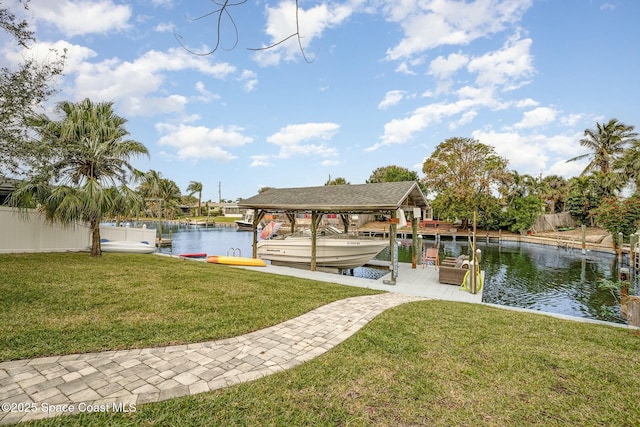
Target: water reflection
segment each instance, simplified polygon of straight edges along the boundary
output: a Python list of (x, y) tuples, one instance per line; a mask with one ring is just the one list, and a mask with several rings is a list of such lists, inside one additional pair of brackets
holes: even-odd
[[(608, 291), (598, 289), (599, 279), (617, 277), (617, 259), (614, 255), (600, 252), (589, 252), (583, 256), (580, 250), (571, 250), (550, 246), (512, 242), (499, 244), (478, 243), (478, 247), (481, 251), (481, 265), (485, 273), (483, 296), (484, 302), (594, 319), (625, 323), (620, 314), (618, 302)], [(467, 242), (446, 241), (438, 243), (441, 256), (469, 255), (470, 250)], [(400, 262), (411, 262), (411, 249), (406, 243), (400, 246)], [(382, 252), (381, 257), (388, 256), (388, 252)], [(429, 242), (425, 244), (433, 246), (436, 242)]]
[(617, 301), (608, 291), (599, 290), (598, 283), (601, 278), (613, 278), (617, 274), (615, 256), (598, 252), (590, 252), (583, 256), (580, 251), (573, 251), (555, 247), (521, 243), (501, 246), (483, 246), (483, 266), (486, 278), (482, 299), (486, 302), (595, 319), (621, 321), (621, 319), (611, 319), (609, 315), (602, 310), (602, 306), (617, 307)]
[[(617, 274), (617, 260), (614, 255), (598, 252), (589, 252), (583, 256), (579, 250), (570, 250), (549, 246), (512, 242), (500, 244), (478, 243), (482, 253), (482, 267), (485, 271), (485, 281), (482, 300), (485, 302), (595, 319), (624, 322), (619, 316), (619, 308), (616, 300), (609, 292), (598, 289), (598, 281), (603, 278), (615, 278)], [(210, 255), (225, 255), (237, 248), (242, 256), (251, 256), (252, 232), (237, 232), (233, 227), (206, 228), (191, 226), (171, 226), (167, 223), (163, 228), (164, 237), (172, 230), (173, 248), (161, 248), (160, 252), (176, 254), (205, 252)], [(470, 253), (467, 242), (441, 241), (439, 246), (442, 256), (456, 256)], [(355, 276), (376, 279), (389, 272), (385, 270), (361, 267), (354, 270)], [(399, 252), (399, 262), (411, 262), (411, 241), (402, 241)], [(376, 258), (388, 261), (388, 248)], [(603, 306), (612, 308), (617, 317), (611, 318), (610, 311), (602, 311)], [(155, 228), (154, 223), (148, 223), (148, 228)], [(425, 242), (430, 246), (436, 242)]]

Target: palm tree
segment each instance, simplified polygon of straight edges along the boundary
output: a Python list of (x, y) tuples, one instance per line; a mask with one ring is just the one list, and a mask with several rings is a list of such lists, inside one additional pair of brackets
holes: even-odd
[(30, 125), (39, 134), (42, 143), (49, 152), (50, 163), (42, 168), (37, 176), (28, 181), (11, 196), (10, 203), (18, 207), (29, 201), (36, 202), (49, 220), (64, 223), (79, 221), (88, 222), (92, 235), (92, 256), (100, 256), (100, 223), (105, 215), (122, 211), (142, 200), (126, 186), (135, 169), (129, 163), (130, 157), (149, 152), (142, 143), (124, 138), (129, 134), (124, 126), (127, 120), (113, 113), (113, 102), (94, 103), (87, 99), (77, 103), (65, 101), (58, 104), (57, 109), (63, 116), (60, 120), (52, 120), (43, 114), (30, 118)]
[(173, 181), (162, 177), (160, 172), (154, 170), (150, 170), (140, 176), (141, 183), (136, 190), (145, 199), (151, 204), (147, 213), (154, 217), (159, 210), (161, 216), (171, 219), (179, 208), (179, 204), (181, 197), (181, 193), (177, 184)]
[(199, 194), (198, 199), (198, 205), (197, 216), (201, 216), (201, 199), (203, 187), (202, 183), (195, 181), (190, 181), (189, 185), (186, 190), (189, 194), (190, 196), (194, 194), (194, 193), (198, 193)]
[(550, 213), (554, 214), (559, 203), (563, 203), (567, 194), (567, 182), (563, 177), (556, 175), (551, 175), (546, 177), (541, 181), (544, 185), (544, 189), (541, 195), (541, 197), (549, 203)]
[(160, 189), (159, 196), (162, 200), (164, 205), (164, 214), (166, 218), (171, 219), (175, 218), (176, 213), (180, 211), (181, 192), (177, 184), (173, 180), (167, 179), (162, 179), (160, 182)]
[(614, 161), (622, 155), (626, 147), (636, 138), (638, 134), (633, 132), (634, 126), (628, 126), (614, 118), (607, 123), (597, 123), (597, 129), (586, 129), (584, 132), (585, 137), (580, 140), (580, 145), (589, 149), (591, 152), (577, 156), (566, 161), (568, 162), (586, 159), (590, 159), (589, 163), (582, 172), (582, 176), (588, 172), (597, 170), (605, 174), (609, 173), (612, 168)]
[(631, 181), (635, 186), (635, 191), (640, 191), (640, 139), (632, 141), (631, 147), (626, 150), (621, 158), (617, 160), (615, 164), (616, 170), (619, 170), (624, 180), (628, 182)]

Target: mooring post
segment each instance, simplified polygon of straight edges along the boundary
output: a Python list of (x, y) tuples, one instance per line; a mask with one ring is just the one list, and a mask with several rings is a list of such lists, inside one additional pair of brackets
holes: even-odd
[(417, 269), (418, 245), (418, 222), (420, 214), (420, 208), (414, 208), (412, 214), (412, 243), (413, 247), (412, 262), (412, 269)]
[(631, 277), (635, 277), (637, 274), (637, 262), (636, 258), (638, 255), (636, 248), (639, 238), (639, 234), (635, 233), (630, 236), (630, 246), (629, 261)]
[(617, 246), (618, 260), (618, 278), (620, 281), (622, 273), (621, 271), (623, 258), (622, 245), (623, 247), (623, 233), (619, 232), (617, 238), (618, 236), (617, 242), (618, 242)]

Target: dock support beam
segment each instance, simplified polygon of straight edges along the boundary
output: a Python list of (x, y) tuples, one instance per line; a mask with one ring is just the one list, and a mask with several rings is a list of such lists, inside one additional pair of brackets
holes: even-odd
[(310, 271), (316, 271), (317, 241), (317, 232), (319, 224), (323, 216), (323, 214), (316, 211), (312, 211), (311, 226), (311, 250)]
[[(412, 269), (417, 269), (418, 249), (418, 223), (420, 215), (420, 208), (414, 208), (413, 211), (411, 223), (412, 225), (412, 243), (413, 247), (412, 262)], [(420, 249), (420, 257), (422, 251)]]
[(257, 240), (258, 242), (257, 227), (258, 225), (265, 215), (265, 211), (257, 209), (254, 209), (253, 222), (253, 228), (252, 232), (253, 236), (252, 251), (252, 258), (257, 259)]

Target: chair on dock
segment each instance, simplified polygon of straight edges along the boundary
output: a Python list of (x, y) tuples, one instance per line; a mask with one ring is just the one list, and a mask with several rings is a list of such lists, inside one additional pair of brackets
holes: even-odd
[(452, 263), (449, 259), (440, 266), (439, 271), (439, 282), (443, 284), (460, 285), (462, 284), (464, 277), (469, 270), (469, 257), (465, 255), (461, 255), (458, 257), (453, 259)]
[(438, 269), (439, 261), (439, 259), (438, 248), (426, 248), (424, 257), (423, 262), (423, 268), (431, 262), (434, 264), (435, 269)]

